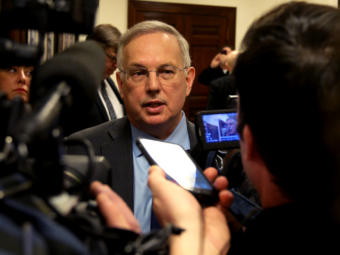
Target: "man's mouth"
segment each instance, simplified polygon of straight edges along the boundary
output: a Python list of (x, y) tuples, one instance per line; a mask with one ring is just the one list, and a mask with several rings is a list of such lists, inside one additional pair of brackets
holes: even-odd
[(163, 109), (164, 106), (166, 105), (165, 102), (163, 102), (158, 100), (156, 101), (150, 101), (143, 104), (143, 106), (149, 113), (156, 114), (160, 113)]
[(148, 102), (143, 104), (143, 107), (158, 107), (162, 105), (164, 105), (164, 103), (159, 101), (155, 101), (153, 102)]

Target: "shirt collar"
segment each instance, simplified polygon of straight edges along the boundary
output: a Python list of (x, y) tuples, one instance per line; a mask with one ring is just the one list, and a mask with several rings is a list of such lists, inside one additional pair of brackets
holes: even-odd
[[(185, 114), (182, 110), (182, 117), (179, 123), (173, 132), (164, 140), (162, 141), (175, 143), (180, 145), (186, 150), (190, 149), (190, 144), (188, 134), (187, 123)], [(154, 137), (138, 129), (131, 123), (131, 127), (133, 154), (139, 157), (143, 154), (142, 153), (136, 144), (136, 140), (138, 137), (150, 139), (155, 140), (161, 140), (159, 139)]]

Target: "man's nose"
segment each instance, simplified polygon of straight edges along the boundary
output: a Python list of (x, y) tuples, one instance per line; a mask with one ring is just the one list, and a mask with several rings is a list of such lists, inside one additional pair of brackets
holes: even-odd
[(146, 85), (149, 90), (159, 90), (160, 86), (160, 82), (159, 77), (157, 73), (157, 71), (149, 71), (148, 77), (147, 78)]

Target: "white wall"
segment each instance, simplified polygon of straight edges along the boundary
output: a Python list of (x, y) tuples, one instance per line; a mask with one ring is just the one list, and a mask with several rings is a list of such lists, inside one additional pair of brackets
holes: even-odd
[[(150, 0), (148, 1), (160, 2), (175, 3), (196, 4), (201, 5), (224, 6), (236, 7), (236, 39), (235, 46), (238, 48), (245, 32), (254, 19), (255, 19), (273, 7), (284, 2), (289, 2), (293, 0), (218, 0)], [(99, 8), (97, 14), (96, 24), (105, 23), (110, 23), (114, 25), (123, 33), (127, 28), (127, 4), (128, 0), (100, 0)], [(325, 4), (333, 6), (337, 6), (338, 0), (307, 0), (306, 2)]]

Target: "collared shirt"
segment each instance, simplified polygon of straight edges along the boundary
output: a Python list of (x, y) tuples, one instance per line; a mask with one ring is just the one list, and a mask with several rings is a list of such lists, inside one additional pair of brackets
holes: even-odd
[[(150, 164), (149, 164), (136, 144), (136, 138), (141, 137), (155, 140), (159, 140), (145, 133), (131, 125), (132, 139), (133, 156), (134, 172), (134, 213), (139, 223), (143, 233), (149, 232), (151, 223), (152, 197), (151, 192), (147, 185), (148, 175)], [(184, 112), (182, 112), (182, 118), (180, 122), (175, 129), (168, 138), (163, 141), (175, 143), (180, 145), (186, 150), (190, 150), (190, 143), (186, 119)]]

